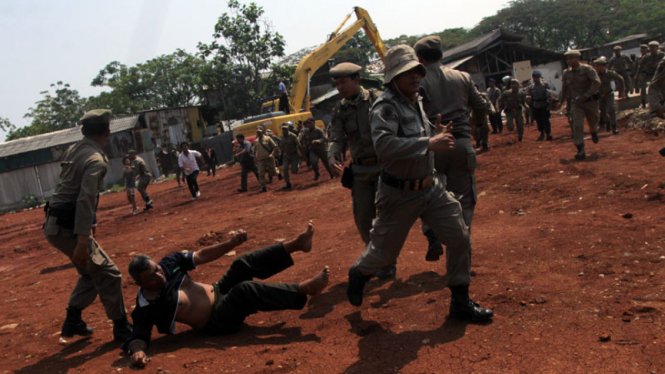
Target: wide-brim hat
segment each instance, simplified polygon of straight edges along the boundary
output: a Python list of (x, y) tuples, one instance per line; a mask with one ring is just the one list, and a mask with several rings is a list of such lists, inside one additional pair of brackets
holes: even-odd
[(397, 45), (389, 50), (385, 56), (384, 63), (385, 68), (384, 71), (384, 83), (390, 83), (396, 76), (416, 68), (418, 69), (422, 76), (426, 76), (426, 69), (419, 61), (413, 48), (407, 45)]

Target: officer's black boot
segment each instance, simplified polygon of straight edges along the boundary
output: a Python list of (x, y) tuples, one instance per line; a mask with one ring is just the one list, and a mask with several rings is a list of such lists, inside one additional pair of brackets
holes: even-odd
[(476, 322), (490, 321), (493, 316), (493, 311), (490, 309), (481, 308), (479, 305), (469, 298), (469, 286), (456, 286), (450, 288), (452, 294), (449, 312), (452, 318)]
[(352, 305), (357, 307), (362, 305), (364, 287), (371, 277), (361, 274), (354, 264), (349, 270), (349, 279), (347, 289), (347, 297), (349, 301)]
[(131, 338), (133, 330), (133, 326), (129, 323), (126, 317), (113, 321), (114, 326), (113, 329), (113, 334), (114, 340), (123, 343)]
[(430, 229), (425, 232), (425, 236), (427, 237), (429, 245), (428, 244), (428, 249), (425, 260), (429, 262), (437, 261), (441, 258), (439, 257), (444, 254), (443, 248), (440, 242), (434, 233), (432, 229)]
[(591, 133), (592, 140), (594, 144), (597, 144), (599, 141), (598, 133)]
[(387, 266), (376, 273), (376, 276), (380, 279), (387, 279), (396, 277), (396, 263)]
[(618, 124), (614, 123), (612, 125), (612, 133), (615, 135), (619, 133), (618, 128), (617, 130), (617, 125)]
[(577, 147), (578, 151), (575, 155), (575, 159), (578, 160), (582, 160), (586, 158), (585, 152), (584, 149), (584, 145), (580, 145), (578, 146)]
[(642, 104), (643, 109), (646, 109), (646, 100), (645, 102), (643, 99)]
[(81, 314), (81, 310), (70, 306), (67, 309), (67, 315), (62, 327), (61, 336), (69, 338), (73, 337), (75, 335), (84, 336), (89, 336), (93, 334), (93, 328), (87, 327), (86, 323), (82, 321)]

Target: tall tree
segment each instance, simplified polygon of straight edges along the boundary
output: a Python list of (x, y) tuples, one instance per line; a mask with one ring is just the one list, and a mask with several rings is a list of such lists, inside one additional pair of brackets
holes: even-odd
[(84, 111), (86, 100), (85, 98), (81, 98), (77, 90), (71, 89), (69, 84), (60, 81), (50, 86), (54, 90), (53, 95), (50, 90), (42, 91), (42, 100), (36, 102), (36, 107), (31, 107), (24, 117), (32, 119), (31, 124), (25, 127), (8, 131), (7, 140), (12, 140), (20, 138), (59, 130), (76, 126)]
[(225, 106), (224, 115), (226, 119), (242, 117), (258, 113), (265, 88), (262, 76), (271, 66), (273, 60), (283, 56), (285, 43), (283, 38), (279, 33), (275, 32), (269, 22), (263, 17), (264, 13), (263, 8), (253, 3), (242, 5), (236, 0), (228, 1), (229, 13), (225, 13), (220, 16), (214, 28), (213, 41), (209, 44), (198, 43), (200, 55), (210, 63), (204, 69), (203, 78), (209, 89), (221, 91)]
[(362, 30), (361, 30), (347, 41), (334, 56), (337, 63), (344, 62), (351, 62), (364, 67), (373, 60), (379, 57), (373, 45), (369, 39)]
[(0, 131), (9, 132), (7, 131), (15, 130), (15, 126), (13, 123), (12, 124), (8, 118), (0, 117)]

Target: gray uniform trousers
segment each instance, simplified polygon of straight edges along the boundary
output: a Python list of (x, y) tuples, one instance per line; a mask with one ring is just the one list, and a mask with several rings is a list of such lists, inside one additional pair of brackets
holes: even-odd
[(353, 211), (355, 223), (363, 241), (367, 245), (370, 241), (370, 231), (372, 228), (373, 221), (376, 217), (376, 204), (375, 202), (380, 172), (380, 164), (377, 164), (369, 166), (365, 166), (357, 164), (352, 164), (353, 177), (352, 194)]
[(297, 174), (299, 169), (300, 160), (297, 152), (290, 154), (284, 154), (282, 159), (283, 165), (283, 176), (286, 183), (290, 185), (290, 172)]
[(614, 92), (611, 92), (601, 95), (599, 106), (600, 106), (600, 116), (603, 121), (608, 124), (612, 126), (612, 129), (616, 129), (617, 124), (616, 113), (616, 108)]
[[(90, 258), (84, 268), (75, 266), (80, 276), (69, 300), (69, 306), (82, 310), (92, 304), (98, 295), (104, 307), (107, 317), (112, 320), (124, 318), (126, 314), (121, 285), (121, 273), (115, 264), (93, 238), (89, 238), (89, 248)], [(57, 225), (55, 217), (49, 217), (44, 228), (44, 233), (48, 242), (71, 260), (79, 239), (69, 230)]]
[(437, 176), (429, 189), (421, 191), (406, 191), (390, 187), (380, 182), (376, 198), (378, 216), (370, 233), (371, 241), (357, 260), (356, 264), (359, 271), (365, 275), (372, 275), (389, 265), (395, 263), (411, 228), (419, 217), (430, 226), (435, 233), (438, 239), (448, 247), (447, 256), (447, 287), (464, 286), (470, 284), (470, 242), (468, 229), (463, 220), (461, 205), (445, 189), (441, 180)]
[(145, 203), (147, 203), (151, 200), (147, 192), (147, 188), (151, 180), (151, 176), (146, 175), (145, 176), (139, 177), (137, 187), (137, 189), (141, 195)]

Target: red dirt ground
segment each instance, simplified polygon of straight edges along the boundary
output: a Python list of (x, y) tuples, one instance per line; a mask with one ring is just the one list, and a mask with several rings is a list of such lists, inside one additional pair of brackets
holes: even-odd
[[(239, 168), (221, 171), (216, 179), (200, 176), (202, 199), (192, 203), (185, 187), (177, 189), (175, 180), (149, 187), (156, 207), (152, 212), (132, 217), (124, 193), (104, 195), (100, 203), (98, 240), (126, 275), (127, 263), (134, 254), (142, 252), (158, 258), (175, 250), (192, 250), (233, 229), (245, 228), (251, 239), (238, 250), (239, 254), (297, 235), (311, 218), (316, 224), (313, 252), (294, 255), (296, 265), (274, 278), (278, 281), (304, 280), (329, 264), (332, 283), (322, 295), (311, 300), (304, 310), (252, 315), (241, 333), (224, 337), (206, 337), (179, 324), (177, 335), (163, 337), (155, 333), (147, 372), (324, 373), (665, 373), (665, 337), (663, 328), (665, 305), (665, 234), (663, 160), (657, 152), (664, 142), (654, 134), (624, 129), (618, 137), (603, 133), (599, 145), (587, 141), (588, 161), (571, 162), (575, 150), (562, 117), (554, 121), (554, 142), (535, 143), (535, 126), (527, 127), (524, 143), (516, 143), (515, 134), (491, 135), (492, 151), (479, 155), (478, 186), (479, 200), (474, 221), (472, 297), (482, 305), (493, 308), (496, 315), (491, 325), (466, 324), (446, 319), (450, 293), (443, 287), (444, 263), (424, 262), (426, 241), (415, 225), (399, 259), (397, 280), (369, 283), (362, 308), (352, 307), (345, 299), (347, 271), (363, 248), (352, 218), (350, 194), (335, 181), (313, 181), (311, 171), (294, 176), (295, 191), (278, 193), (281, 181), (268, 186), (272, 191), (259, 195), (256, 181), (250, 178), (250, 193), (238, 195)], [(111, 340), (111, 327), (98, 300), (83, 314), (96, 333), (90, 339), (73, 339), (65, 347), (58, 342), (68, 296), (78, 276), (66, 258), (46, 243), (41, 233), (42, 211), (34, 210), (0, 216), (0, 240), (4, 243), (0, 266), (0, 339), (2, 371), (22, 373), (113, 372), (129, 371), (128, 360)], [(217, 281), (234, 258), (224, 257), (191, 273), (195, 281)], [(127, 307), (132, 310), (137, 288), (125, 275), (122, 286)]]

